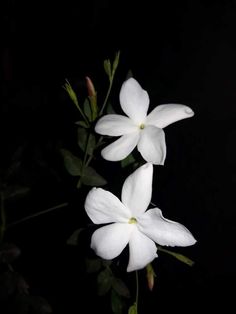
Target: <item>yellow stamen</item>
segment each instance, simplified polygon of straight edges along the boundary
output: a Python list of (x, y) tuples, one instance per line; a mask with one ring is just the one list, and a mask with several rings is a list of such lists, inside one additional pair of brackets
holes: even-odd
[(146, 126), (142, 123), (140, 126), (140, 129), (144, 129), (145, 127)]
[(137, 222), (136, 218), (132, 217), (131, 217), (128, 223), (131, 224), (136, 224)]

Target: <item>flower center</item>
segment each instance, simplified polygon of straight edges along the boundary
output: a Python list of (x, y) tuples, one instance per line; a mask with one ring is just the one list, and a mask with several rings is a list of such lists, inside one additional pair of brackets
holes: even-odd
[(132, 217), (130, 218), (128, 223), (131, 224), (136, 224), (137, 223), (137, 219), (134, 217)]
[(143, 122), (142, 124), (139, 125), (141, 126), (139, 126), (141, 130), (145, 128), (145, 126)]

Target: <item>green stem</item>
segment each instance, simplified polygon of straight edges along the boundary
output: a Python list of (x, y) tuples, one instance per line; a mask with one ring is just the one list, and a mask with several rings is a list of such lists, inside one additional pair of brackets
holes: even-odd
[[(92, 154), (91, 157), (90, 155), (87, 161), (86, 160), (85, 166), (88, 167), (88, 166), (92, 160), (93, 158)], [(98, 141), (95, 148), (97, 148), (101, 142), (103, 138), (103, 136), (101, 136), (98, 140)]]
[(139, 291), (139, 284), (138, 271), (135, 271), (136, 277), (136, 302), (135, 300), (136, 306), (136, 313), (138, 314), (138, 305)]
[(0, 234), (0, 242), (4, 241), (3, 240), (4, 235), (6, 228), (6, 217), (4, 205), (4, 196), (3, 192), (0, 192), (0, 213), (1, 217)]
[[(88, 153), (89, 143), (91, 135), (91, 133), (89, 133), (87, 137), (86, 147), (84, 156), (82, 166), (82, 176), (83, 174), (84, 167), (88, 166), (87, 165), (86, 158), (87, 160)], [(91, 155), (88, 159), (92, 158), (90, 157), (92, 157)]]
[[(84, 168), (87, 167), (88, 167), (94, 156), (92, 155), (90, 155), (88, 159), (87, 158), (88, 152), (88, 146), (90, 134), (89, 133), (88, 140), (86, 146), (85, 154), (83, 160), (82, 164), (81, 175), (78, 182), (77, 187), (78, 188), (80, 187), (82, 183), (82, 179), (81, 179), (83, 175)], [(103, 136), (101, 136), (98, 141), (96, 147), (98, 147), (103, 138)], [(87, 159), (87, 161), (85, 160)]]
[(100, 116), (102, 115), (108, 100), (111, 90), (113, 84), (114, 74), (111, 78), (109, 85), (109, 87), (104, 101), (101, 109), (99, 113), (99, 117)]
[(53, 211), (57, 209), (62, 208), (68, 206), (68, 203), (63, 203), (61, 204), (60, 204), (50, 208), (36, 213), (23, 218), (12, 223), (7, 226), (8, 228), (16, 225), (26, 221), (28, 220), (42, 215)]
[(88, 165), (91, 161), (93, 157), (94, 156), (89, 156), (88, 160), (86, 161), (88, 154), (88, 150), (89, 144), (91, 133), (89, 133), (87, 139), (85, 152), (82, 164), (81, 175), (79, 179), (79, 181), (77, 185), (77, 187), (80, 187), (82, 182), (83, 172), (84, 172), (84, 168), (88, 166)]
[(89, 125), (90, 125), (88, 120), (80, 107), (77, 101), (74, 102), (76, 106), (83, 118), (87, 126), (89, 127)]
[(69, 96), (73, 102), (76, 106), (83, 118), (88, 127), (90, 126), (90, 124), (88, 120), (83, 112), (84, 111), (80, 108), (77, 97), (71, 85), (68, 80), (66, 80), (66, 84), (63, 87), (69, 95)]

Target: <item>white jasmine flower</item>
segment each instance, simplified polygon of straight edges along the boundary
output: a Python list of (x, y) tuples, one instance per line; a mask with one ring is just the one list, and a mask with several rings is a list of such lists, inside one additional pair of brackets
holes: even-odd
[(92, 221), (96, 224), (109, 224), (98, 229), (93, 233), (91, 241), (91, 248), (94, 249), (97, 255), (104, 259), (110, 260), (118, 256), (123, 251), (127, 244), (129, 244), (129, 261), (127, 271), (131, 271), (143, 268), (155, 258), (157, 257), (157, 250), (155, 242), (160, 245), (175, 246), (188, 246), (193, 245), (196, 241), (188, 229), (181, 224), (164, 218), (159, 208), (153, 208), (146, 211), (151, 200), (152, 190), (153, 165), (150, 163), (146, 163), (129, 176), (124, 182), (122, 190), (121, 201), (113, 194), (101, 188), (93, 188), (88, 194), (85, 203), (85, 210)]
[(103, 135), (116, 136), (121, 136), (119, 139), (106, 147), (101, 152), (103, 158), (112, 161), (118, 161), (127, 157), (137, 145), (138, 150), (146, 161), (155, 164), (164, 164), (166, 153), (165, 135), (163, 129), (170, 124), (182, 119), (192, 117), (194, 113), (191, 108), (180, 104), (172, 104), (158, 105), (148, 116), (147, 113), (149, 106), (149, 98), (148, 94), (139, 84), (135, 79), (131, 78), (123, 83), (120, 93), (120, 101), (121, 107), (127, 116), (115, 114), (109, 114), (102, 117), (97, 123), (95, 127), (96, 132)]

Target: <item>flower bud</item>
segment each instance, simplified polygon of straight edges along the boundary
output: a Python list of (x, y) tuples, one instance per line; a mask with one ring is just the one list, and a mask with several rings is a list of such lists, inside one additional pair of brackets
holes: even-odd
[(88, 93), (88, 97), (90, 102), (92, 114), (92, 121), (94, 121), (97, 117), (98, 112), (97, 103), (97, 97), (95, 89), (93, 84), (90, 78), (88, 76), (84, 79), (86, 79), (86, 84)]
[(93, 84), (90, 78), (88, 76), (84, 79), (86, 79), (86, 84), (89, 98), (90, 97), (96, 97), (96, 92)]
[(154, 287), (154, 283), (156, 275), (151, 264), (148, 264), (146, 267), (147, 274), (146, 272), (146, 274), (148, 286), (149, 290), (152, 291)]

